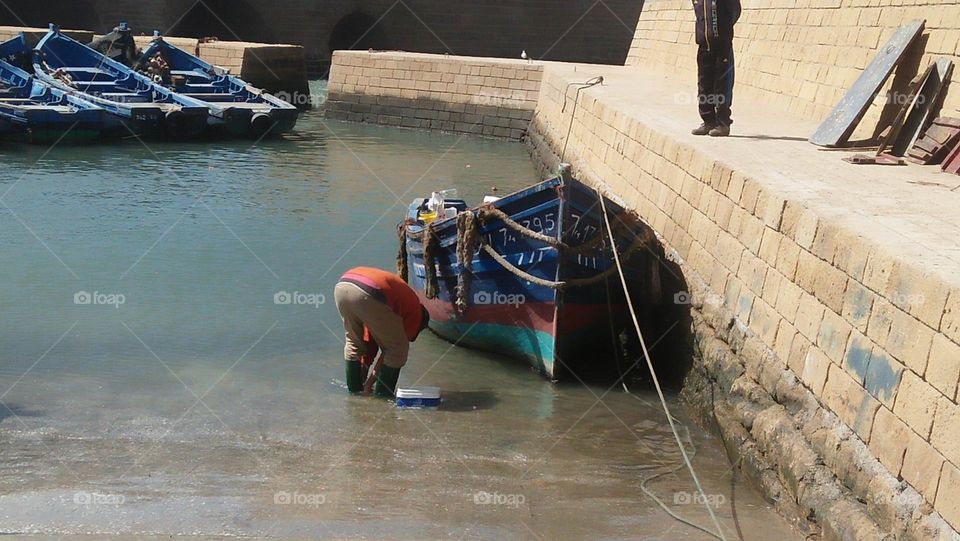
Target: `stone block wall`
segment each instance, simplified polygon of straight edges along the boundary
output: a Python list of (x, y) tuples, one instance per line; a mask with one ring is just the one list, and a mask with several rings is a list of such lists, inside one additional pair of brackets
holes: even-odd
[(519, 140), (525, 133), (537, 104), (543, 70), (543, 63), (524, 61), (402, 53), (377, 53), (340, 51), (335, 54), (328, 87), (327, 114), (329, 118), (360, 121), (415, 128), (426, 128), (453, 132)]
[(225, 41), (199, 43), (200, 57), (210, 63), (229, 70), (231, 74), (237, 75), (254, 86), (272, 92), (284, 92), (288, 94), (305, 94), (309, 92), (303, 46), (296, 45), (280, 45)]
[[(13, 26), (0, 26), (0, 41), (5, 41), (13, 38), (23, 32), (29, 43), (34, 45), (47, 34), (48, 28), (19, 27)], [(63, 34), (83, 43), (89, 43), (94, 38), (94, 33), (90, 31), (78, 30), (62, 30)]]
[[(587, 90), (581, 98), (569, 136), (570, 108), (564, 113), (570, 80), (546, 69), (532, 132), (552, 153), (568, 144), (576, 173), (605, 184), (656, 231), (681, 264), (695, 300), (708, 378), (720, 381), (725, 392), (750, 398), (736, 410), (754, 443), (736, 449), (742, 461), (761, 448), (778, 489), (792, 507), (813, 509), (824, 528), (839, 531), (855, 517), (870, 517), (871, 526), (848, 526), (858, 534), (844, 539), (880, 539), (869, 532), (896, 532), (912, 539), (954, 539), (960, 522), (960, 277), (921, 267), (862, 236), (856, 228), (824, 216), (775, 188), (769, 179), (756, 177), (714, 159), (700, 148), (683, 143), (611, 103), (596, 99)], [(848, 504), (863, 511), (830, 515), (840, 509), (816, 491), (834, 477), (853, 495)], [(757, 410), (784, 420), (757, 426)], [(952, 528), (932, 525), (943, 522), (931, 510), (943, 517)], [(834, 414), (839, 421), (832, 425), (823, 419)]]
[[(862, 71), (898, 27), (912, 20), (926, 19), (926, 32), (888, 82), (861, 123), (854, 138), (868, 138), (887, 125), (901, 105), (910, 80), (938, 57), (949, 57), (960, 63), (960, 0), (742, 0), (743, 13), (735, 31), (736, 84), (734, 108), (748, 106), (753, 101), (771, 104), (802, 117), (817, 120), (823, 119), (857, 79)], [(696, 88), (696, 45), (694, 39), (694, 14), (689, 0), (662, 0), (646, 3), (626, 62), (689, 75), (692, 91)], [(960, 83), (955, 75), (945, 97), (943, 114), (960, 118)]]
[[(444, 0), (324, 0), (209, 0), (199, 3), (195, 0), (62, 0), (58, 1), (4, 0), (11, 13), (0, 8), (0, 24), (44, 26), (53, 20), (64, 27), (84, 28), (103, 33), (125, 19), (138, 32), (149, 34), (154, 30), (173, 35), (183, 35), (169, 30), (188, 29), (190, 37), (216, 37), (226, 40), (303, 44), (308, 60), (328, 65), (331, 57), (331, 37), (339, 31), (346, 35), (348, 45), (357, 40), (360, 51), (368, 48), (517, 58), (524, 49), (533, 57), (557, 60), (622, 64), (627, 55), (638, 16), (643, 5), (643, 0), (486, 0), (463, 2)], [(356, 24), (349, 24), (351, 16)]]

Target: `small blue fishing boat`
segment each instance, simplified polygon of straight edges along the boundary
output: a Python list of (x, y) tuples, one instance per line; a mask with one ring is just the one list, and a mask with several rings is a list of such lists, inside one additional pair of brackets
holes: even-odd
[(272, 95), (250, 85), (238, 77), (232, 76), (224, 70), (166, 42), (159, 34), (155, 33), (152, 43), (144, 50), (136, 67), (138, 71), (152, 77), (154, 81), (180, 94), (204, 103), (209, 108), (211, 125), (231, 134), (258, 137), (268, 134), (274, 135), (292, 131), (300, 114), (296, 107)]
[(206, 131), (208, 108), (201, 102), (177, 94), (118, 62), (111, 60), (93, 49), (62, 34), (56, 26), (51, 25), (50, 30), (36, 47), (33, 61), (35, 75), (44, 82), (65, 91), (78, 94), (84, 99), (104, 109), (109, 113), (105, 128), (112, 135), (125, 136), (134, 135), (188, 138), (196, 136)]
[(23, 34), (16, 37), (0, 44), (0, 137), (17, 139), (32, 143), (75, 142), (87, 141), (99, 137), (103, 126), (105, 112), (101, 108), (37, 80), (19, 66), (29, 62), (32, 51)]
[[(592, 377), (615, 373), (621, 333), (631, 327), (598, 192), (570, 177), (568, 167), (557, 177), (472, 209), (462, 200), (445, 200), (441, 205), (421, 197), (409, 206), (407, 218), (401, 226), (401, 252), (398, 258), (399, 272), (418, 293), (431, 315), (430, 327), (436, 334), (456, 344), (521, 358), (550, 380)], [(617, 251), (633, 297), (635, 288), (643, 294), (640, 302), (659, 302), (659, 258), (654, 255), (656, 240), (653, 231), (611, 199), (603, 199), (615, 235)]]

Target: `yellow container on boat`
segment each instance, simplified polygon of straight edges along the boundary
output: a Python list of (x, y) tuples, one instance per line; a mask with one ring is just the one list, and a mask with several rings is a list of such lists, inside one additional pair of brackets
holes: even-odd
[(437, 212), (428, 210), (421, 210), (418, 214), (418, 218), (426, 225), (428, 225), (437, 219)]

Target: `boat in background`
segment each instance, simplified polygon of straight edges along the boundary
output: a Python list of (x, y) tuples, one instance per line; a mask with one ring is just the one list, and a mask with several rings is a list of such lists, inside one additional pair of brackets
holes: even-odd
[(76, 142), (90, 141), (99, 137), (103, 127), (105, 112), (102, 108), (37, 80), (21, 66), (28, 62), (33, 52), (22, 33), (16, 37), (0, 44), (0, 137), (9, 138), (35, 143)]
[[(197, 57), (168, 43), (155, 31), (153, 42), (143, 51), (136, 70), (154, 77), (154, 81), (180, 94), (204, 103), (209, 108), (211, 126), (225, 130), (231, 134), (258, 137), (268, 134), (274, 135), (289, 132), (295, 127), (299, 114), (296, 107), (260, 89), (254, 87), (223, 69), (212, 65)], [(165, 66), (165, 73), (156, 73), (163, 70), (151, 70), (151, 64)]]
[[(456, 344), (523, 359), (548, 379), (580, 379), (616, 373), (622, 332), (632, 329), (620, 280), (608, 236), (598, 192), (571, 177), (568, 165), (559, 176), (475, 208), (468, 208), (463, 200), (432, 201), (419, 197), (408, 208), (407, 218), (401, 227), (400, 273), (415, 290), (431, 315), (430, 328), (441, 337)], [(615, 233), (616, 247), (635, 302), (659, 303), (659, 257), (655, 254), (656, 240), (651, 229), (607, 197), (603, 200)]]
[(109, 113), (104, 129), (113, 135), (166, 136), (181, 138), (191, 138), (204, 132), (207, 125), (208, 109), (203, 103), (181, 95), (153, 82), (149, 78), (122, 64), (110, 59), (91, 48), (62, 34), (55, 25), (50, 25), (49, 33), (36, 45), (33, 61), (34, 75), (47, 84), (71, 93), (104, 109)]

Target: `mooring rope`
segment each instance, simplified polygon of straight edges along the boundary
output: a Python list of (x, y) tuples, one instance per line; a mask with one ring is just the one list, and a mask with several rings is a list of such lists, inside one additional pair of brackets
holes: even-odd
[[(707, 510), (717, 530), (716, 533), (680, 517), (674, 513), (668, 510), (669, 514), (678, 520), (697, 528), (722, 541), (726, 541), (722, 528), (712, 508), (693, 467), (689, 456), (676, 427), (657, 376), (644, 339), (630, 294), (626, 278), (621, 265), (619, 256), (614, 249), (614, 260), (618, 271), (628, 307), (637, 333), (644, 357), (652, 378), (656, 390), (670, 427), (688, 469)], [(603, 195), (597, 190), (601, 204), (605, 223), (611, 242), (615, 242), (612, 228), (610, 224)], [(654, 498), (662, 507), (666, 508), (659, 499)]]
[(436, 268), (435, 256), (436, 244), (436, 238), (432, 227), (429, 224), (424, 227), (422, 235), (423, 254), (425, 270), (424, 294), (427, 299), (433, 299), (437, 298), (439, 290), (438, 278)]
[(407, 238), (407, 222), (403, 222), (398, 225), (397, 231), (400, 243), (396, 262), (397, 272), (400, 277), (406, 282), (408, 281), (408, 261)]
[[(507, 227), (528, 238), (541, 242), (570, 254), (581, 254), (592, 250), (604, 241), (604, 235), (598, 234), (589, 240), (576, 246), (570, 246), (558, 238), (534, 231), (513, 220), (507, 213), (492, 207), (481, 207), (476, 210), (480, 220), (485, 223), (493, 219), (501, 220)], [(624, 227), (625, 221), (622, 215), (617, 224), (617, 229)]]
[(565, 164), (565, 155), (570, 136), (575, 115), (578, 104), (580, 92), (585, 89), (599, 84), (602, 85), (604, 81), (604, 76), (598, 76), (582, 83), (569, 83), (564, 93), (564, 102), (561, 111), (562, 115), (565, 111), (567, 100), (567, 95), (570, 86), (579, 85), (575, 95), (574, 104), (564, 144), (563, 149), (560, 155), (560, 162)]
[[(516, 276), (522, 279), (541, 286), (556, 290), (562, 290), (594, 284), (603, 280), (617, 272), (617, 268), (613, 266), (598, 274), (585, 278), (580, 278), (563, 281), (553, 281), (537, 277), (519, 268), (511, 263), (486, 242), (480, 241), (481, 248), (502, 267)], [(623, 258), (627, 259), (635, 252), (647, 244), (647, 240), (639, 235), (622, 254)]]
[(468, 210), (458, 214), (457, 219), (457, 261), (461, 268), (458, 275), (457, 296), (455, 304), (457, 310), (461, 313), (467, 309), (472, 273), (472, 262), (479, 236), (478, 232), (477, 217), (472, 211)]

